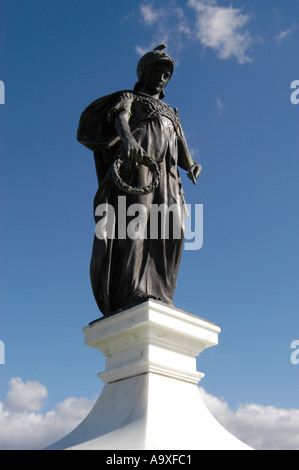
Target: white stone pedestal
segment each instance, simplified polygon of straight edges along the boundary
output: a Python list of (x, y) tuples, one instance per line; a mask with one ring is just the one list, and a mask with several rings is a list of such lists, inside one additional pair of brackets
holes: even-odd
[(84, 328), (85, 344), (97, 348), (106, 358), (106, 370), (98, 375), (106, 384), (92, 410), (81, 424), (68, 435), (48, 448), (47, 450), (73, 449), (78, 450), (156, 450), (196, 450), (249, 450), (250, 448), (233, 436), (219, 424), (206, 407), (201, 397), (197, 384), (204, 375), (196, 370), (196, 358), (204, 349), (218, 344), (219, 327), (198, 317), (151, 300), (111, 317), (101, 319)]

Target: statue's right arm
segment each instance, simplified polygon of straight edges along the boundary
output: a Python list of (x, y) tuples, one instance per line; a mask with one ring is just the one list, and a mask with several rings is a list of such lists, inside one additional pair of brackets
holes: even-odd
[(115, 119), (115, 127), (118, 135), (123, 142), (125, 149), (126, 157), (134, 161), (139, 162), (142, 160), (144, 152), (143, 148), (137, 143), (134, 137), (131, 132), (130, 126), (129, 124), (130, 114), (127, 110), (123, 109), (116, 114)]

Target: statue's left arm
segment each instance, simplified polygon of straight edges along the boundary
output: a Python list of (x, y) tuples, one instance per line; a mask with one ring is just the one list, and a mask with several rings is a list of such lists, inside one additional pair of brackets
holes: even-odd
[(177, 118), (178, 125), (177, 129), (179, 153), (178, 154), (178, 165), (182, 168), (188, 171), (188, 177), (192, 180), (195, 185), (196, 181), (200, 175), (202, 169), (201, 165), (193, 161), (186, 140), (182, 126), (180, 120), (176, 107), (174, 110), (178, 119)]

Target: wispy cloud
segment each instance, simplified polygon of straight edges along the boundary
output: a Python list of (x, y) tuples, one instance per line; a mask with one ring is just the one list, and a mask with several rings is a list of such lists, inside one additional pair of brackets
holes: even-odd
[(216, 99), (216, 103), (219, 113), (222, 113), (223, 109), (224, 109), (224, 105), (220, 97), (217, 97)]
[(191, 35), (191, 31), (186, 18), (185, 15), (184, 9), (177, 5), (176, 1), (166, 2), (164, 7), (155, 7), (154, 2), (149, 2), (145, 1), (140, 7), (140, 19), (146, 27), (153, 28), (153, 39), (150, 45), (143, 46), (137, 45), (136, 48), (136, 52), (141, 55), (161, 43), (165, 43), (177, 51), (181, 50), (183, 46), (183, 39)]
[[(186, 45), (186, 41), (198, 42), (202, 49), (212, 49), (216, 54), (219, 59), (224, 60), (234, 58), (241, 64), (253, 61), (249, 56), (250, 47), (252, 46), (253, 40), (246, 28), (251, 18), (249, 14), (238, 8), (219, 6), (216, 0), (188, 0), (185, 8), (180, 7), (174, 0), (170, 2), (165, 2), (164, 6), (160, 8), (156, 8), (154, 2), (146, 2), (141, 5), (140, 10), (140, 16), (145, 25), (154, 29), (155, 43), (160, 42), (167, 42), (167, 44), (177, 51), (182, 49)], [(138, 46), (137, 50), (140, 53), (148, 49)]]
[[(20, 378), (14, 378), (9, 382), (10, 387), (4, 404), (0, 402), (0, 450), (27, 449), (42, 449), (66, 435), (78, 425), (87, 415), (94, 403), (88, 399), (71, 397), (56, 405), (54, 409), (48, 412), (43, 412), (44, 401), (48, 394), (46, 387), (37, 381), (29, 381), (25, 382)], [(258, 450), (299, 450), (299, 409), (279, 409), (272, 406), (263, 406), (255, 404), (248, 404), (244, 406), (239, 406), (236, 411), (232, 410), (225, 401), (207, 393), (204, 389), (200, 388), (201, 394), (205, 403), (217, 420), (234, 435), (242, 441)]]
[(281, 30), (278, 35), (275, 36), (275, 41), (279, 44), (280, 44), (288, 37), (293, 34), (297, 26), (295, 25), (297, 24), (293, 24), (291, 27), (285, 30)]
[(151, 26), (157, 22), (160, 18), (162, 12), (162, 16), (164, 16), (164, 11), (162, 8), (158, 9), (154, 9), (152, 5), (150, 4), (145, 4), (140, 6), (140, 12), (145, 23), (149, 26)]

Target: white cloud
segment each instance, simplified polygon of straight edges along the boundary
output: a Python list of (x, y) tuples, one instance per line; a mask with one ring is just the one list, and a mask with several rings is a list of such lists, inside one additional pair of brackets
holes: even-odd
[(39, 411), (43, 405), (42, 400), (46, 399), (48, 394), (47, 389), (37, 381), (29, 381), (25, 384), (20, 378), (12, 378), (10, 382), (9, 381), (10, 388), (6, 398), (5, 404), (8, 409), (19, 412), (22, 411), (33, 411), (31, 412)]
[[(154, 45), (165, 42), (169, 47), (177, 52), (181, 51), (187, 45), (186, 40), (198, 42), (203, 49), (208, 48), (212, 49), (217, 55), (219, 59), (225, 60), (235, 58), (241, 64), (252, 61), (248, 54), (248, 51), (253, 41), (249, 33), (245, 28), (250, 19), (250, 15), (245, 13), (241, 9), (230, 6), (226, 7), (218, 6), (217, 0), (189, 0), (187, 3), (189, 15), (186, 16), (187, 10), (178, 5), (176, 1), (172, 0), (171, 2), (165, 2), (162, 8), (155, 8), (154, 2), (146, 2), (141, 5), (140, 9), (141, 21), (148, 27), (154, 28)], [(152, 48), (136, 47), (137, 53), (144, 53)], [(189, 14), (192, 9), (192, 15)]]
[[(0, 401), (0, 450), (27, 449), (39, 450), (44, 448), (67, 434), (77, 426), (86, 416), (92, 407), (93, 402), (85, 398), (79, 398), (69, 397), (49, 412), (41, 412), (42, 403), (47, 395), (47, 389), (37, 381), (30, 381), (24, 382), (19, 378), (14, 378), (9, 382), (10, 388), (4, 405)], [(263, 406), (255, 404), (248, 404), (244, 406), (239, 406), (236, 411), (232, 410), (225, 401), (209, 394), (203, 388), (199, 388), (207, 406), (218, 421), (234, 435), (257, 450), (299, 450), (299, 409), (279, 409), (272, 406)], [(22, 406), (18, 403), (23, 391), (27, 399), (22, 401)]]
[(237, 59), (240, 64), (253, 61), (248, 57), (247, 52), (252, 43), (252, 40), (248, 32), (244, 30), (244, 26), (250, 21), (250, 15), (243, 13), (241, 9), (235, 8), (231, 6), (227, 7), (218, 6), (216, 0), (188, 0), (188, 6), (194, 10), (197, 16), (196, 25), (196, 35), (202, 45), (209, 48), (213, 49), (217, 54), (220, 59), (228, 59), (233, 57)]
[(4, 404), (0, 402), (0, 450), (14, 450), (30, 449), (37, 450), (42, 449), (64, 436), (76, 427), (85, 417), (92, 407), (93, 403), (85, 398), (78, 398), (70, 397), (57, 405), (51, 411), (44, 413), (41, 410), (44, 400), (48, 394), (46, 387), (36, 381), (30, 381), (24, 382), (19, 378), (13, 378), (9, 383), (10, 387)]
[(281, 409), (270, 406), (263, 406), (255, 404), (240, 405), (236, 411), (231, 410), (226, 402), (211, 395), (201, 388), (201, 394), (207, 406), (218, 421), (235, 436), (252, 447), (257, 450), (299, 450), (299, 409)]
[(141, 5), (140, 10), (141, 15), (145, 23), (149, 26), (151, 26), (159, 20), (160, 16), (163, 11), (162, 9), (154, 9), (152, 5), (150, 4), (143, 4), (145, 5)]

